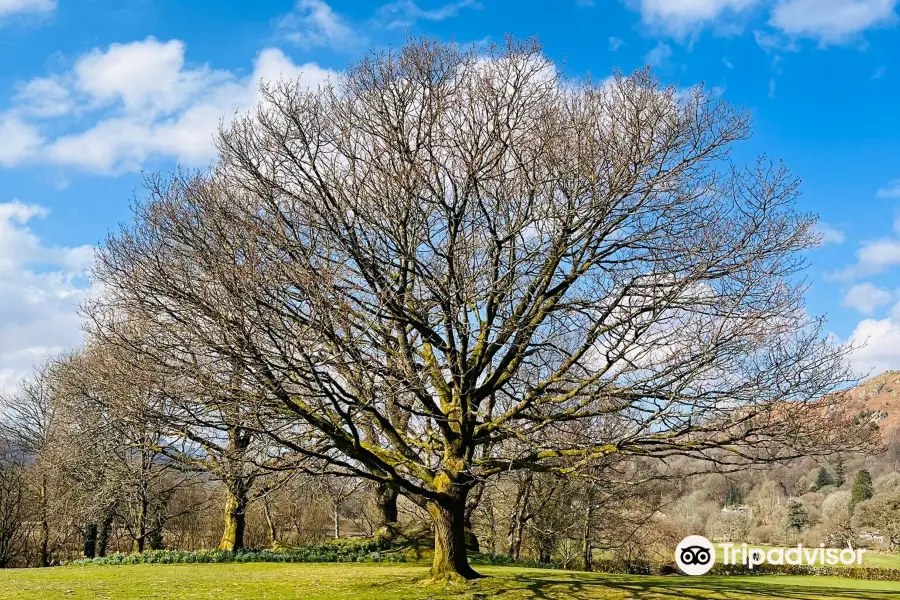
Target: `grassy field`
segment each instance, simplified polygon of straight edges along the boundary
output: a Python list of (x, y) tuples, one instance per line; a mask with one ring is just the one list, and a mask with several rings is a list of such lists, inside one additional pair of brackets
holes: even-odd
[(431, 600), (466, 598), (473, 600), (625, 600), (748, 600), (771, 599), (809, 600), (884, 600), (900, 598), (900, 583), (859, 581), (839, 579), (786, 577), (727, 578), (649, 577), (617, 576), (556, 571), (497, 567), (480, 567), (480, 571), (489, 577), (472, 583), (446, 588), (421, 583), (428, 569), (422, 566), (364, 564), (196, 564), (192, 565), (144, 565), (103, 567), (99, 566), (0, 571), (0, 600), (81, 599), (285, 600), (290, 599), (317, 600), (347, 599), (396, 600), (404, 599)]

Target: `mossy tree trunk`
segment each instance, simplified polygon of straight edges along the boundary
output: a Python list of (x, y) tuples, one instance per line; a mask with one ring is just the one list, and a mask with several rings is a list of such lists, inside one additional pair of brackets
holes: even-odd
[(445, 471), (437, 476), (434, 483), (439, 496), (428, 503), (428, 510), (433, 523), (435, 541), (434, 558), (431, 573), (432, 579), (440, 581), (467, 580), (481, 577), (468, 563), (466, 543), (466, 500), (471, 487), (471, 482), (467, 482), (457, 475)]
[(248, 503), (248, 486), (242, 479), (226, 483), (226, 500), (224, 510), (224, 529), (219, 549), (231, 551), (239, 550), (244, 548), (244, 538), (246, 519), (246, 510)]
[(380, 522), (375, 534), (375, 538), (391, 540), (395, 538), (399, 531), (398, 500), (399, 494), (399, 490), (397, 486), (389, 483), (378, 483), (376, 486), (376, 500), (378, 508)]
[(429, 502), (429, 512), (433, 521), (435, 539), (434, 558), (431, 573), (431, 577), (436, 580), (471, 579), (479, 577), (478, 573), (469, 565), (467, 556), (464, 513), (464, 503), (452, 501)]
[(139, 504), (138, 512), (136, 522), (136, 531), (133, 543), (133, 553), (142, 553), (145, 548), (147, 533), (147, 524), (149, 504), (146, 498), (142, 497)]

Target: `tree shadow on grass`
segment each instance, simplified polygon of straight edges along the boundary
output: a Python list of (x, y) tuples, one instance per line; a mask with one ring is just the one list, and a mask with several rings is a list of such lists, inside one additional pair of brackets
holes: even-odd
[(883, 600), (900, 598), (900, 591), (860, 590), (819, 586), (796, 586), (744, 579), (729, 580), (725, 578), (649, 577), (627, 577), (606, 576), (602, 578), (574, 575), (555, 578), (525, 575), (511, 577), (524, 586), (516, 597), (544, 600), (601, 600), (605, 598), (632, 598), (636, 600), (739, 600), (762, 599), (799, 600)]

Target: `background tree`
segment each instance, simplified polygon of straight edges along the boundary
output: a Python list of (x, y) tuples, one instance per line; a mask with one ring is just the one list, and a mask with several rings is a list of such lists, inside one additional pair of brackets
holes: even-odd
[(63, 515), (64, 497), (68, 487), (60, 484), (65, 468), (66, 453), (60, 451), (65, 445), (65, 415), (54, 394), (53, 385), (52, 361), (48, 360), (36, 367), (31, 377), (24, 380), (16, 393), (0, 397), (0, 410), (3, 432), (11, 445), (10, 451), (29, 464), (28, 491), (34, 501), (34, 513), (30, 518), (38, 524), (38, 561), (41, 566), (50, 566), (54, 561), (54, 555), (63, 542), (61, 530), (53, 525), (53, 521)]
[[(281, 456), (269, 457), (267, 441), (257, 434), (255, 409), (258, 405), (243, 386), (239, 371), (193, 355), (194, 368), (190, 372), (167, 373), (147, 355), (131, 351), (132, 347), (141, 343), (138, 327), (132, 327), (134, 339), (128, 344), (112, 344), (93, 338), (80, 356), (74, 359), (68, 373), (70, 384), (96, 403), (102, 403), (120, 419), (145, 423), (159, 433), (146, 441), (150, 446), (141, 449), (157, 454), (161, 463), (175, 464), (182, 470), (203, 474), (221, 483), (224, 489), (224, 522), (220, 550), (236, 550), (244, 547), (245, 515), (250, 505), (279, 481), (268, 466), (285, 466)], [(130, 381), (128, 390), (122, 390), (121, 381)]]
[[(870, 432), (842, 413), (843, 395), (830, 393), (852, 379), (845, 365), (846, 349), (825, 341), (820, 324), (803, 310), (803, 251), (818, 244), (814, 216), (796, 212), (797, 181), (783, 168), (763, 161), (745, 168), (728, 163), (729, 147), (749, 135), (748, 117), (699, 89), (681, 97), (644, 72), (599, 83), (564, 81), (535, 44), (510, 42), (487, 55), (425, 40), (371, 56), (328, 85), (311, 92), (292, 82), (265, 89), (263, 105), (221, 133), (220, 163), (213, 173), (150, 181), (150, 199), (138, 208), (135, 224), (107, 241), (95, 274), (106, 290), (100, 304), (148, 323), (147, 345), (165, 365), (189, 367), (191, 353), (220, 356), (237, 364), (278, 414), (290, 416), (307, 437), (290, 449), (329, 463), (329, 471), (389, 484), (427, 503), (435, 534), (433, 578), (474, 577), (464, 549), (467, 496), (478, 483), (511, 471), (533, 470), (566, 476), (607, 456), (684, 457), (715, 463), (719, 470), (867, 446)], [(118, 332), (112, 320), (99, 324), (111, 338)]]
[(79, 415), (76, 435), (68, 436), (82, 451), (89, 449), (92, 468), (101, 473), (92, 479), (98, 500), (96, 510), (98, 546), (106, 543), (112, 518), (118, 517), (122, 520), (132, 540), (132, 551), (143, 552), (147, 546), (157, 550), (162, 547), (162, 536), (167, 520), (176, 515), (170, 511), (170, 502), (182, 487), (191, 483), (181, 464), (172, 461), (171, 455), (178, 442), (156, 417), (162, 400), (153, 381), (159, 377), (154, 369), (130, 369), (122, 356), (95, 345), (89, 345), (81, 351), (58, 361), (54, 372), (57, 397), (70, 413)]
[(835, 469), (834, 484), (838, 487), (842, 487), (846, 482), (845, 462), (843, 457), (839, 455), (835, 462)]
[(832, 485), (833, 481), (831, 476), (828, 471), (825, 467), (821, 467), (817, 473), (815, 482), (813, 486), (813, 491), (819, 490), (825, 487)]
[(854, 516), (854, 524), (859, 528), (868, 529), (884, 537), (888, 548), (893, 551), (900, 547), (900, 490), (894, 489), (885, 493), (876, 495), (855, 505)]
[(24, 465), (14, 455), (8, 441), (0, 436), (0, 568), (11, 566), (21, 555), (25, 548), (27, 531), (25, 521), (27, 517), (26, 510)]
[(874, 489), (871, 475), (868, 470), (859, 470), (856, 474), (851, 493), (851, 507), (854, 507), (860, 503), (872, 498), (874, 494)]
[(808, 514), (801, 503), (794, 500), (789, 502), (787, 507), (788, 511), (787, 520), (788, 527), (794, 531), (799, 533), (805, 529), (809, 522)]

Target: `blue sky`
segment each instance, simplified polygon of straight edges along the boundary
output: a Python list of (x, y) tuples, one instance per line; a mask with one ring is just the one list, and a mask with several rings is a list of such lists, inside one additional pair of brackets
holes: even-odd
[(536, 36), (569, 76), (604, 78), (616, 69), (628, 72), (650, 63), (662, 80), (682, 88), (704, 83), (724, 99), (752, 111), (755, 135), (736, 149), (735, 158), (746, 161), (761, 153), (784, 161), (803, 181), (802, 208), (820, 214), (824, 245), (810, 253), (808, 310), (828, 316), (828, 328), (838, 340), (867, 344), (853, 355), (859, 372), (900, 369), (900, 279), (900, 35), (899, 0), (557, 0), (553, 2), (482, 0), (402, 0), (390, 2), (190, 0), (0, 0), (0, 389), (10, 387), (37, 359), (79, 343), (81, 333), (76, 308), (91, 286), (86, 274), (93, 249), (116, 224), (129, 218), (130, 200), (140, 192), (140, 172), (181, 165), (203, 167), (213, 159), (211, 138), (220, 119), (253, 106), (259, 81), (280, 77), (302, 77), (312, 86), (372, 48), (401, 44), (408, 33), (480, 45), (512, 36)]

